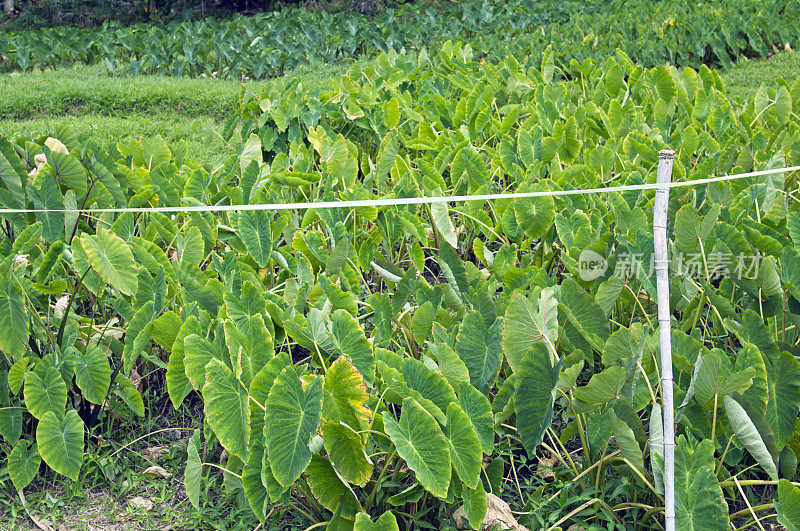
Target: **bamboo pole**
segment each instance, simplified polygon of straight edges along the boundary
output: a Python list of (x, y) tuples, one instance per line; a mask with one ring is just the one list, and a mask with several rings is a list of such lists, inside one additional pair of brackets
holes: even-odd
[[(671, 329), (669, 299), (669, 263), (667, 245), (667, 221), (669, 188), (656, 188), (653, 219), (654, 237), (654, 252), (657, 288), (657, 296), (661, 369), (663, 414), (664, 467), (665, 519), (665, 531), (675, 531), (674, 466), (674, 448), (675, 444), (674, 421), (672, 361), (671, 348)], [(661, 150), (659, 156), (656, 184), (667, 184), (671, 182), (674, 152), (670, 150)]]

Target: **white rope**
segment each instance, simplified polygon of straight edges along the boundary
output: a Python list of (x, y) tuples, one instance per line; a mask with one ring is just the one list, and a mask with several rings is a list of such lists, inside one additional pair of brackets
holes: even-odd
[(542, 191), (452, 196), (437, 196), (359, 200), (257, 204), (239, 205), (199, 205), (127, 208), (39, 209), (0, 209), (0, 214), (54, 213), (56, 212), (75, 213), (91, 212), (96, 213), (170, 213), (193, 212), (213, 212), (316, 209), (352, 208), (409, 205), (440, 203), (532, 198), (576, 195), (685, 187), (800, 170), (800, 166), (773, 169), (663, 184), (653, 183), (596, 188), (564, 190), (546, 190)]

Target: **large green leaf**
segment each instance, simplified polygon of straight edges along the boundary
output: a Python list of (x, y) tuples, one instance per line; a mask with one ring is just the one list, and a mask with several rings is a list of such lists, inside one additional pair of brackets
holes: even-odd
[(187, 461), (183, 481), (187, 496), (190, 502), (195, 508), (199, 508), (199, 499), (201, 486), (202, 468), (202, 462), (199, 453), (199, 430), (196, 430), (192, 437), (189, 438), (187, 446)]
[(242, 486), (250, 506), (260, 521), (263, 521), (268, 510), (269, 504), (267, 487), (262, 480), (262, 473), (264, 453), (264, 448), (263, 437), (251, 437), (248, 448), (248, 460), (244, 465), (242, 471)]
[(309, 446), (320, 422), (322, 403), (323, 379), (317, 376), (304, 391), (299, 377), (293, 367), (286, 367), (275, 380), (267, 400), (264, 432), (270, 465), (275, 478), (283, 487), (289, 488), (303, 472), (311, 459), (311, 451)]
[(357, 514), (354, 527), (354, 531), (400, 531), (395, 517), (390, 511), (386, 511), (374, 523), (366, 513), (361, 512)]
[(536, 343), (529, 350), (521, 362), (517, 373), (514, 400), (518, 429), (520, 438), (529, 458), (533, 458), (537, 446), (541, 443), (545, 431), (550, 425), (553, 414), (553, 409), (561, 363), (553, 364), (550, 352), (544, 344)]
[(84, 233), (81, 237), (81, 244), (94, 271), (108, 284), (113, 288), (118, 290), (124, 294), (133, 296), (137, 288), (137, 276), (136, 263), (132, 252), (128, 244), (113, 232), (100, 227), (94, 237)]
[(86, 354), (75, 351), (75, 381), (87, 400), (94, 404), (102, 404), (107, 394), (111, 381), (111, 371), (107, 354), (95, 343), (89, 343), (86, 347)]
[(501, 334), (503, 319), (498, 317), (490, 326), (477, 310), (471, 310), (466, 315), (460, 327), (456, 340), (455, 350), (467, 368), (470, 376), (470, 380), (476, 388), (482, 389), (498, 375), (502, 353), (501, 348)]
[(55, 471), (77, 481), (83, 459), (84, 443), (84, 423), (75, 410), (69, 410), (62, 420), (50, 410), (42, 416), (36, 430), (36, 439), (39, 451), (43, 460)]
[(341, 517), (353, 518), (358, 508), (358, 502), (353, 491), (329, 462), (319, 455), (314, 455), (309, 463), (306, 476), (313, 495), (326, 508), (332, 511), (336, 511), (338, 506)]
[(4, 275), (0, 282), (0, 349), (16, 359), (21, 358), (25, 353), (28, 340), (29, 319), (25, 308), (24, 293), (17, 283), (13, 275)]
[(126, 330), (125, 340), (123, 354), (123, 373), (129, 374), (138, 358), (142, 354), (149, 343), (153, 323), (154, 303), (152, 300), (147, 302), (139, 308), (128, 323)]
[(561, 295), (559, 299), (559, 308), (563, 310), (572, 324), (594, 348), (601, 351), (610, 334), (609, 322), (599, 304), (582, 288), (572, 278), (566, 278), (561, 285)]
[(492, 415), (491, 406), (487, 397), (480, 392), (467, 382), (462, 382), (458, 388), (458, 398), (459, 404), (468, 417), (480, 440), (483, 452), (488, 455), (492, 454), (494, 450), (494, 425)]
[(322, 415), (325, 420), (345, 423), (355, 430), (360, 431), (367, 428), (372, 418), (372, 412), (366, 404), (368, 397), (367, 389), (362, 376), (352, 363), (345, 355), (333, 362), (326, 372), (324, 379), (324, 393)]
[(238, 235), (244, 243), (250, 255), (260, 268), (264, 268), (268, 264), (271, 257), (273, 245), (271, 230), (271, 214), (264, 210), (248, 210), (241, 213), (238, 223)]
[(774, 501), (774, 505), (777, 511), (777, 522), (791, 531), (796, 531), (800, 530), (800, 490), (785, 479), (781, 479), (778, 484), (777, 497)]
[(63, 418), (67, 399), (67, 387), (59, 371), (45, 361), (39, 361), (42, 367), (37, 370), (28, 372), (25, 376), (24, 394), (26, 407), (33, 416), (41, 420), (46, 413), (51, 412), (59, 419)]
[(519, 367), (523, 358), (534, 343), (545, 343), (551, 352), (555, 355), (555, 343), (558, 333), (558, 305), (551, 288), (546, 288), (541, 291), (536, 305), (519, 293), (514, 296), (506, 311), (503, 330), (503, 347), (510, 366), (516, 371)]
[(724, 396), (724, 404), (727, 417), (736, 436), (749, 452), (769, 475), (773, 481), (777, 481), (778, 475), (777, 467), (773, 456), (768, 448), (768, 442), (765, 440), (766, 434), (760, 433), (753, 420), (746, 410), (732, 396)]
[(403, 402), (399, 423), (387, 413), (383, 413), (385, 431), (394, 444), (398, 454), (404, 459), (408, 467), (414, 472), (417, 479), (426, 489), (436, 496), (442, 498), (446, 497), (451, 477), (451, 461), (448, 443), (437, 422), (415, 399), (408, 397)]
[(410, 389), (417, 392), (422, 397), (430, 401), (444, 413), (447, 409), (450, 403), (458, 401), (453, 389), (447, 381), (441, 374), (426, 367), (424, 363), (414, 358), (403, 358), (401, 364), (401, 369), (403, 380)]
[(373, 463), (367, 455), (361, 436), (348, 425), (343, 423), (328, 422), (323, 425), (322, 433), (325, 449), (333, 465), (346, 481), (364, 487), (372, 475), (373, 469)]
[(466, 413), (454, 402), (449, 405), (446, 412), (447, 422), (444, 431), (448, 443), (453, 466), (460, 480), (467, 486), (474, 489), (479, 484), (482, 460), (482, 449), (480, 441)]
[(375, 371), (372, 343), (367, 340), (364, 331), (354, 317), (344, 309), (338, 309), (332, 315), (331, 331), (338, 349), (349, 358), (361, 374), (367, 385), (373, 385)]
[(637, 473), (641, 477), (646, 477), (645, 466), (642, 451), (636, 439), (633, 429), (623, 420), (618, 417), (612, 409), (609, 413), (611, 422), (611, 429), (616, 443), (620, 450), (621, 455)]
[(217, 359), (211, 359), (206, 367), (206, 379), (203, 394), (206, 419), (223, 446), (230, 454), (235, 455), (243, 462), (247, 462), (247, 449), (249, 437), (250, 408), (247, 390), (228, 367), (221, 361)]
[(8, 457), (8, 473), (17, 491), (21, 491), (35, 478), (41, 463), (41, 457), (37, 445), (31, 440), (21, 439), (16, 444)]
[(481, 529), (483, 521), (486, 516), (488, 507), (486, 493), (482, 482), (478, 482), (475, 488), (471, 488), (465, 485), (462, 488), (461, 494), (464, 504), (464, 512), (467, 517), (469, 525), (474, 529)]
[(676, 529), (704, 531), (709, 530), (720, 530), (728, 528), (728, 507), (725, 501), (721, 487), (714, 473), (714, 445), (709, 439), (694, 444), (682, 435), (677, 440), (675, 452), (675, 497)]
[(167, 365), (166, 378), (166, 385), (169, 396), (174, 408), (177, 409), (186, 397), (192, 390), (192, 384), (187, 377), (184, 364), (185, 350), (184, 341), (187, 336), (201, 333), (201, 328), (198, 319), (191, 315), (182, 325), (177, 335), (173, 344)]

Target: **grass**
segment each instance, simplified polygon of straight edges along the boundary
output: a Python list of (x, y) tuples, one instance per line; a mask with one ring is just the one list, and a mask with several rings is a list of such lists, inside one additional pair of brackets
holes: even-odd
[(800, 75), (800, 53), (779, 53), (767, 59), (743, 59), (739, 61), (730, 68), (720, 73), (727, 87), (728, 96), (733, 100), (740, 99), (752, 99), (756, 93), (761, 84), (772, 85), (777, 85), (778, 78), (782, 78), (792, 84)]
[[(134, 138), (162, 136), (169, 142), (185, 140), (189, 146), (189, 156), (203, 163), (212, 164), (218, 161), (227, 148), (215, 132), (232, 112), (236, 112), (242, 84), (234, 81), (205, 78), (199, 79), (154, 76), (124, 77), (110, 75), (103, 66), (76, 66), (19, 74), (0, 74), (0, 132), (12, 138), (47, 135), (59, 125), (66, 125), (77, 132), (86, 133), (100, 145)], [(291, 76), (302, 84), (322, 86), (332, 76), (343, 71), (348, 65), (320, 65), (299, 70)], [(270, 85), (270, 81), (259, 81), (248, 84), (248, 91), (257, 92)]]

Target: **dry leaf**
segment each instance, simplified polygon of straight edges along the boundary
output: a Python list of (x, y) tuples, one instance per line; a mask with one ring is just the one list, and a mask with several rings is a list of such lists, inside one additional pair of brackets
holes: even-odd
[[(527, 531), (525, 527), (518, 523), (514, 517), (508, 504), (498, 497), (491, 493), (486, 493), (487, 509), (486, 515), (482, 521), (481, 530), (488, 530), (497, 528), (506, 530), (517, 531)], [(463, 506), (454, 512), (453, 516), (459, 529), (470, 529)]]
[(537, 474), (541, 476), (546, 482), (551, 482), (555, 480), (555, 475), (552, 470), (558, 462), (558, 458), (552, 456), (548, 458), (543, 457), (539, 458), (537, 469)]
[(163, 468), (158, 466), (152, 466), (148, 468), (143, 472), (143, 476), (158, 478), (164, 478), (166, 479), (172, 477), (172, 474), (168, 472)]
[(137, 496), (129, 500), (129, 505), (134, 509), (139, 509), (150, 510), (153, 506), (153, 502), (146, 498)]
[(143, 457), (148, 460), (153, 461), (165, 456), (169, 453), (169, 449), (163, 447), (157, 446), (149, 447), (142, 451)]

